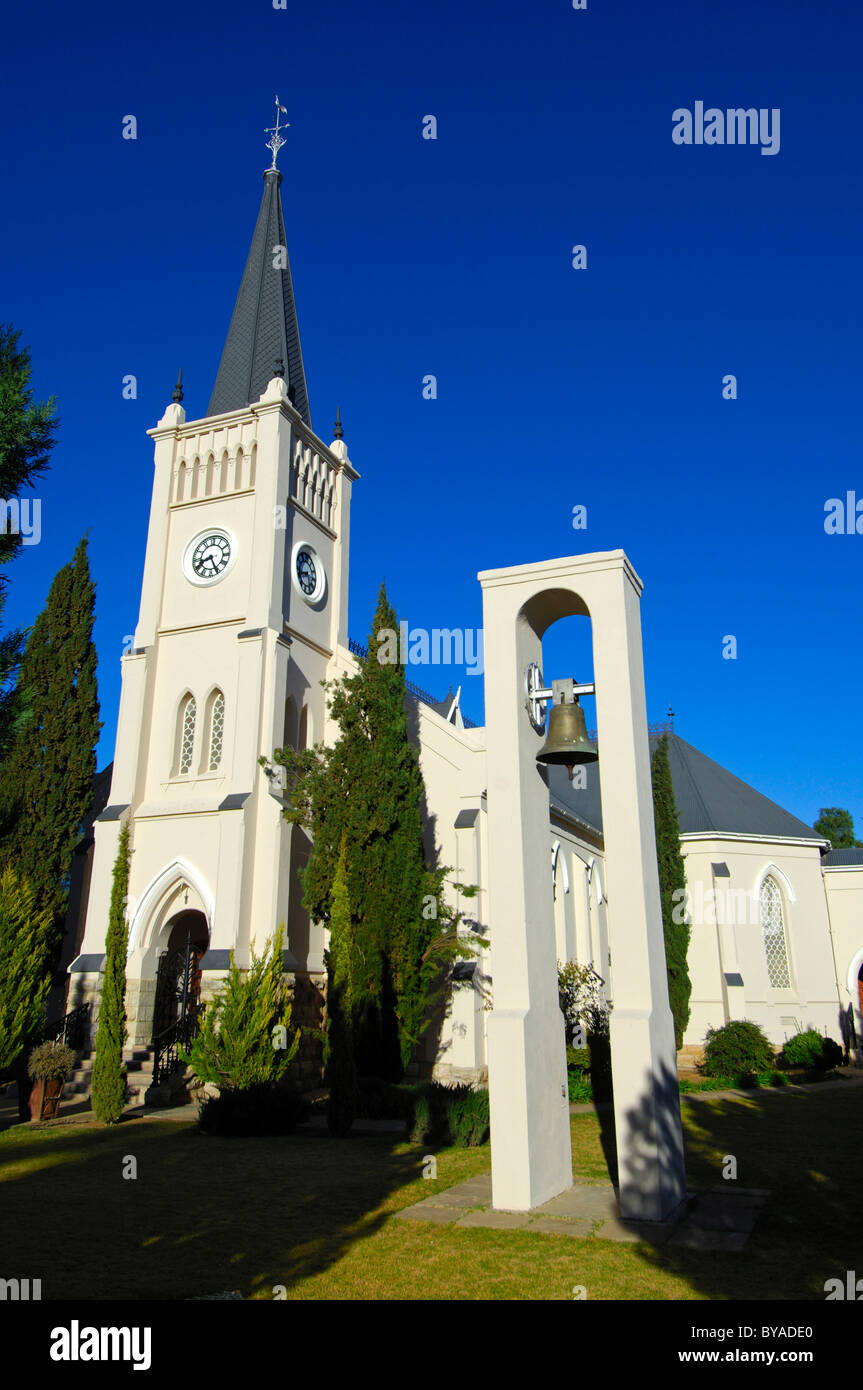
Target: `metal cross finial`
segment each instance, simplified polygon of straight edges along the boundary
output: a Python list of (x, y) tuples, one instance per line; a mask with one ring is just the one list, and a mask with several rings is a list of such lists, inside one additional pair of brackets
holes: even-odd
[[(277, 170), (277, 155), (285, 140), (280, 131), (279, 119), (280, 113), (286, 113), (286, 108), (280, 104), (277, 94), (275, 98), (276, 114), (276, 125), (271, 128), (266, 128), (266, 133), (270, 134), (270, 139), (265, 143), (272, 151), (272, 157), (271, 170)], [(289, 128), (289, 123), (285, 122), (281, 129)]]

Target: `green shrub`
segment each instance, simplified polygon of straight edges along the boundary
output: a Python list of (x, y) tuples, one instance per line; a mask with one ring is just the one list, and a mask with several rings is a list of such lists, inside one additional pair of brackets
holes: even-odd
[(410, 1121), (410, 1138), (412, 1142), (424, 1145), (437, 1136), (433, 1136), (433, 1125), (430, 1100), (427, 1094), (421, 1092), (415, 1099), (412, 1115)]
[[(206, 1008), (198, 1034), (188, 1052), (178, 1047), (178, 1056), (189, 1066), (200, 1081), (214, 1084), (221, 1089), (232, 1088), (247, 1091), (262, 1085), (275, 1085), (287, 1069), (299, 1049), (300, 1029), (290, 1038), (291, 1010), (284, 973), (282, 950), (284, 929), (280, 926), (266, 945), (260, 959), (251, 952), (251, 967), (247, 972), (235, 965), (233, 950), (230, 954), (230, 969), (217, 994)], [(279, 1030), (284, 1030), (285, 1047), (278, 1046), (282, 1038)]]
[(307, 1104), (297, 1093), (267, 1084), (256, 1084), (244, 1089), (230, 1088), (223, 1091), (216, 1097), (208, 1097), (200, 1104), (198, 1126), (202, 1133), (221, 1136), (251, 1136), (284, 1135), (292, 1132), (307, 1113)]
[(75, 1068), (76, 1056), (75, 1052), (64, 1044), (47, 1041), (39, 1045), (30, 1053), (28, 1061), (28, 1074), (32, 1080), (66, 1080)]
[(567, 1067), (582, 1072), (589, 1072), (591, 1063), (591, 1055), (589, 1047), (575, 1048), (571, 1044), (566, 1047)]
[(484, 1088), (475, 1089), (468, 1084), (451, 1086), (433, 1082), (405, 1089), (408, 1131), (412, 1142), (427, 1145), (468, 1147), (484, 1144), (490, 1133), (490, 1117), (488, 1091)]
[(784, 1073), (780, 1071), (774, 1071), (771, 1076), (770, 1081), (771, 1085), (778, 1088), (788, 1085), (788, 1080)]
[(772, 1072), (775, 1066), (775, 1059), (773, 1049), (761, 1028), (753, 1022), (744, 1020), (733, 1020), (718, 1029), (708, 1029), (704, 1045), (704, 1057), (700, 1068), (705, 1076), (747, 1076), (768, 1070)]
[(843, 1058), (842, 1050), (833, 1039), (824, 1037), (815, 1029), (808, 1029), (787, 1040), (782, 1050), (781, 1061), (786, 1068), (799, 1067), (826, 1070), (838, 1064)]
[(593, 1100), (593, 1091), (591, 1083), (588, 1077), (575, 1071), (568, 1071), (568, 1094), (570, 1103), (585, 1103)]
[(467, 1088), (463, 1094), (456, 1093), (451, 1095), (448, 1101), (447, 1112), (448, 1125), (452, 1143), (458, 1147), (474, 1147), (482, 1145), (489, 1138), (490, 1128), (489, 1096), (487, 1090)]

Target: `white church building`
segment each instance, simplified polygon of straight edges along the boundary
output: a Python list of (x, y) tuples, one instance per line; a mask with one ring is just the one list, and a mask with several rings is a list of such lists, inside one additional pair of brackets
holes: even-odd
[[(135, 646), (124, 656), (115, 759), (102, 784), (92, 838), (82, 846), (80, 898), (69, 918), (67, 1009), (97, 1001), (120, 825), (129, 820), (132, 846), (127, 977), (128, 1044), (148, 1050), (201, 988), (206, 998), (225, 975), (231, 950), (240, 966), (284, 923), (286, 964), (311, 1019), (323, 985), (326, 931), (304, 911), (298, 875), (310, 848), (304, 831), (286, 822), (284, 790), (269, 760), (277, 746), (304, 747), (336, 737), (321, 684), (356, 670), (356, 645), (349, 640), (348, 609), (351, 493), (359, 478), (339, 426), (329, 444), (312, 429), (274, 154), (207, 415), (187, 421), (179, 387), (150, 435), (155, 446), (153, 491)], [(849, 1017), (863, 1040), (863, 851), (835, 850), (811, 829), (671, 732), (669, 747), (689, 892), (691, 1018), (685, 1042), (700, 1044), (707, 1028), (738, 1017), (756, 1020), (776, 1045), (798, 1029), (813, 1026), (841, 1041)], [(467, 723), (452, 696), (439, 702), (413, 689), (408, 716), (418, 744), (436, 850), (457, 881), (479, 885), (477, 897), (461, 901), (464, 931), (488, 942), (475, 963), (456, 965), (446, 1015), (428, 1037), (421, 1065), (442, 1078), (485, 1076), (488, 1009), (494, 991), (495, 925), (488, 912), (487, 770), (484, 729)], [(553, 876), (557, 958), (593, 964), (613, 1005), (615, 962), (609, 956), (601, 807), (596, 766), (571, 783), (563, 767), (548, 768), (548, 873)]]

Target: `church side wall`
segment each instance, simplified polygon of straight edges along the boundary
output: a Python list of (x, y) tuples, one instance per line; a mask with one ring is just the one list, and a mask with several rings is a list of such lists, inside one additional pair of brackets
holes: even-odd
[[(690, 1021), (684, 1044), (702, 1044), (708, 1027), (718, 1027), (731, 1018), (747, 1018), (761, 1025), (771, 1042), (778, 1047), (799, 1029), (814, 1027), (841, 1042), (838, 999), (825, 894), (818, 846), (789, 842), (682, 836), (682, 844), (693, 920), (688, 960), (692, 989)], [(777, 937), (767, 938), (761, 919), (761, 887), (768, 875), (776, 886), (784, 930), (788, 983), (781, 985), (783, 958)], [(768, 945), (773, 969), (768, 966)]]

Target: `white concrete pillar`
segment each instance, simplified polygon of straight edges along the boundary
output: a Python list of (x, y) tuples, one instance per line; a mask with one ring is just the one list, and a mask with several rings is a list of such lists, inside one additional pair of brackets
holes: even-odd
[[(563, 1023), (557, 999), (553, 904), (548, 868), (549, 814), (546, 777), (535, 759), (542, 740), (527, 716), (524, 682), (528, 663), (541, 660), (541, 636), (555, 620), (575, 614), (591, 616), (605, 850), (604, 868), (613, 989), (611, 1036), (621, 1211), (624, 1217), (661, 1221), (686, 1194), (673, 1030), (668, 1002), (654, 830), (639, 611), (641, 583), (622, 551), (568, 558), (480, 574), (484, 607), (489, 839), (489, 894), (494, 1008), (488, 1025), (494, 1206), (521, 1210), (536, 1206), (572, 1184)], [(545, 672), (545, 682), (575, 674), (584, 681), (584, 672)]]

